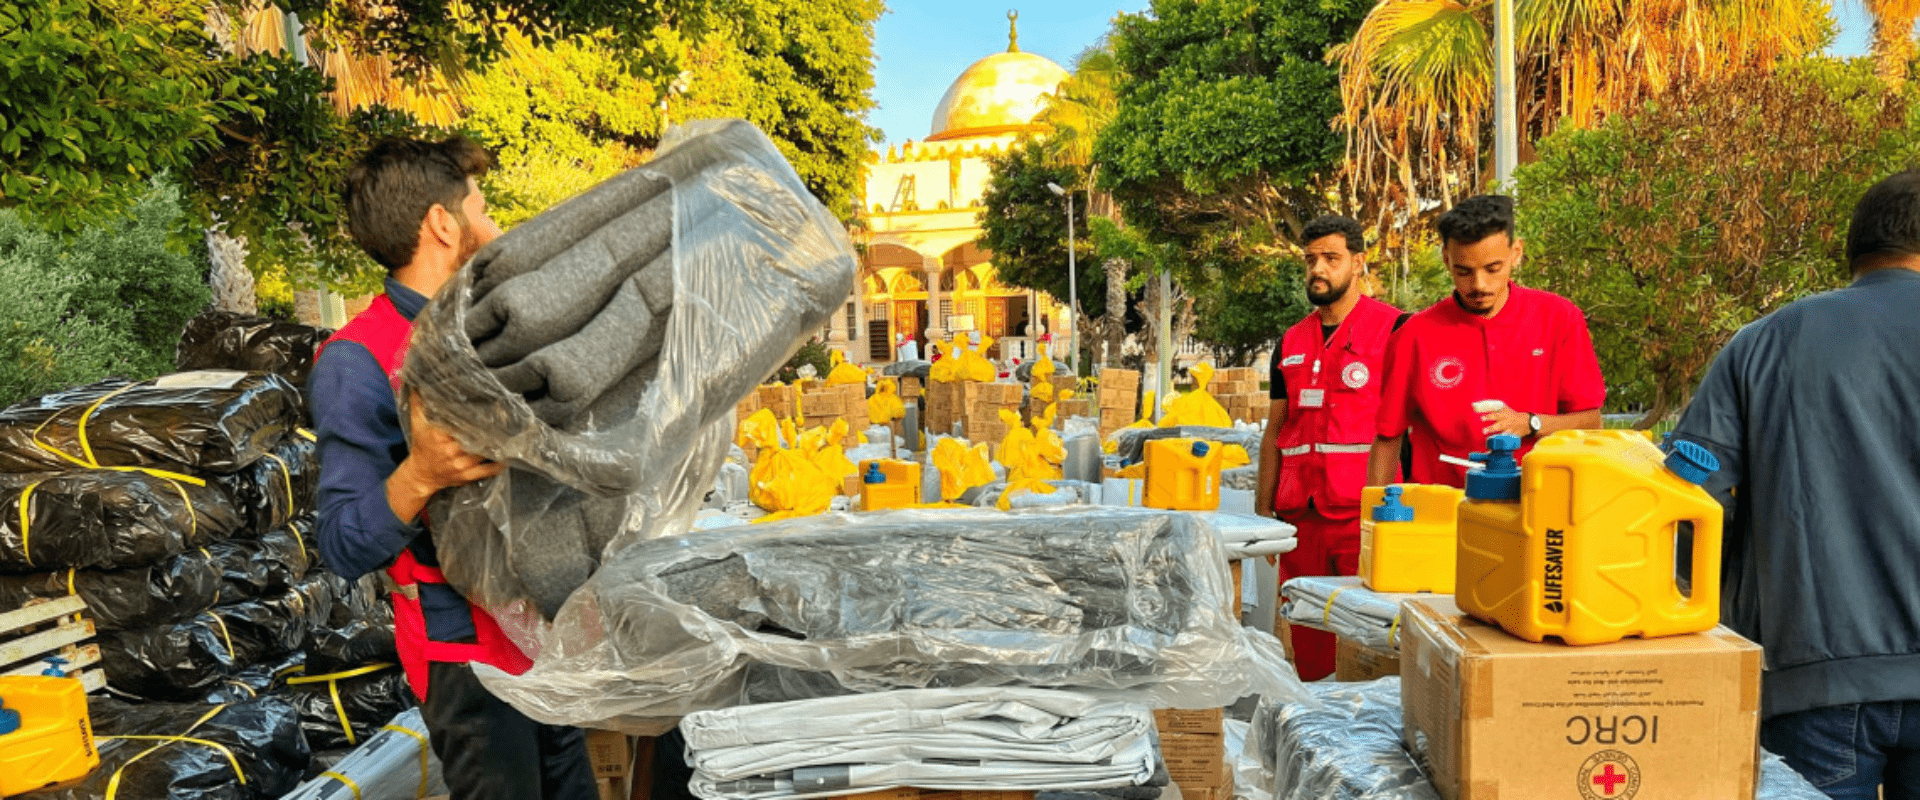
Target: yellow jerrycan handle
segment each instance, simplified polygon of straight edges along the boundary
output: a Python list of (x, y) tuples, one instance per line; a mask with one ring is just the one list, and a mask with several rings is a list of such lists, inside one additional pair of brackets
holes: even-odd
[[(1720, 610), (1720, 585), (1724, 513), (1719, 503), (1699, 487), (1720, 467), (1717, 458), (1695, 442), (1676, 440), (1666, 459), (1666, 467), (1688, 491), (1683, 494), (1691, 501), (1665, 524), (1676, 531), (1681, 523), (1691, 523), (1693, 530), (1691, 556), (1690, 592), (1681, 595), (1676, 587), (1679, 603), (1675, 609), (1675, 623), (1695, 623), (1704, 631), (1717, 621)], [(1677, 548), (1668, 544), (1676, 562), (1672, 568), (1677, 577)]]

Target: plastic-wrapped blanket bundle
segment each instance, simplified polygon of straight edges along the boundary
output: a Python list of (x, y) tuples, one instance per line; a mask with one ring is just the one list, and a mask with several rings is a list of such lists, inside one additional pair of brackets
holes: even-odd
[(130, 631), (104, 632), (100, 635), (103, 667), (112, 690), (133, 697), (168, 700), (197, 698), (243, 668), (293, 653), (306, 642), (311, 631), (324, 624), (332, 607), (332, 589), (320, 575), (310, 575), (277, 595), (225, 603), (183, 622)]
[(446, 793), (441, 764), (428, 746), (426, 729), (418, 709), (410, 709), (396, 716), (323, 774), (303, 783), (282, 800), (412, 800)]
[(690, 714), (681, 724), (694, 774), (691, 789), (707, 800), (780, 800), (844, 794), (900, 786), (956, 790), (1096, 789), (1149, 784), (1159, 761), (1153, 716), (1145, 706), (1059, 691), (1003, 688), (911, 690), (733, 708)]
[(270, 372), (282, 376), (295, 386), (304, 388), (313, 364), (316, 350), (334, 331), (298, 323), (220, 310), (209, 310), (195, 317), (187, 323), (176, 349), (176, 368), (182, 371), (216, 369)]
[(33, 598), (53, 598), (77, 593), (88, 606), (88, 616), (102, 632), (152, 627), (199, 615), (216, 603), (222, 581), (218, 560), (206, 549), (195, 549), (148, 566), (114, 570), (69, 570), (21, 575), (0, 575), (0, 608), (17, 608)]
[(237, 472), (216, 477), (216, 481), (232, 499), (235, 506), (245, 517), (248, 531), (265, 531), (287, 524), (292, 520), (315, 509), (319, 470), (317, 445), (309, 432), (298, 431), (277, 444), (257, 461)]
[[(1390, 677), (1367, 683), (1313, 683), (1306, 686), (1319, 703), (1311, 705), (1263, 700), (1254, 712), (1247, 748), (1260, 760), (1262, 780), (1274, 800), (1440, 800), (1440, 795), (1402, 744), (1401, 679)], [(1821, 800), (1826, 797), (1772, 753), (1762, 751), (1760, 782), (1753, 800)]]
[(897, 689), (1020, 686), (1061, 688), (1167, 708), (1217, 708), (1248, 694), (1289, 695), (1299, 683), (1272, 635), (1240, 626), (1230, 615), (1231, 587), (1225, 557), (1210, 526), (1191, 515), (1143, 510), (1080, 507), (1007, 513), (964, 509), (824, 515), (641, 542), (617, 553), (562, 615), (533, 669), (518, 678), (477, 668), (491, 691), (540, 721), (655, 734), (684, 714), (738, 705)]
[(146, 566), (229, 535), (239, 527), (243, 518), (221, 490), (189, 476), (165, 477), (140, 472), (99, 469), (52, 473), (0, 474), (0, 572), (39, 572), (58, 569), (107, 569)]
[(430, 510), (445, 574), (463, 594), (485, 606), (529, 653), (539, 651), (540, 625), (597, 569), (603, 554), (640, 539), (683, 532), (711, 486), (733, 432), (733, 409), (842, 304), (851, 288), (858, 261), (841, 225), (811, 194), (765, 135), (744, 121), (711, 120), (676, 128), (652, 162), (625, 172), (515, 228), (484, 248), (450, 280), (418, 318), (403, 378), (432, 421), (448, 429), (470, 450), (510, 465), (500, 477), (440, 494)]
[(1398, 594), (1374, 592), (1366, 588), (1358, 577), (1295, 577), (1282, 584), (1280, 614), (1289, 622), (1332, 632), (1372, 648), (1397, 651), (1401, 605), (1407, 599), (1434, 596), (1429, 594)]
[(150, 800), (267, 800), (280, 797), (298, 784), (312, 756), (300, 730), (294, 709), (284, 699), (269, 697), (226, 705), (184, 704), (127, 704), (100, 698), (89, 702), (95, 736), (102, 763), (78, 785), (17, 795), (16, 800), (92, 800), (112, 796)]
[(87, 467), (145, 467), (196, 474), (233, 472), (255, 462), (295, 429), (305, 406), (293, 384), (273, 374), (209, 370), (171, 374), (135, 384), (116, 379), (42, 396), (0, 411), (0, 472), (42, 472)]

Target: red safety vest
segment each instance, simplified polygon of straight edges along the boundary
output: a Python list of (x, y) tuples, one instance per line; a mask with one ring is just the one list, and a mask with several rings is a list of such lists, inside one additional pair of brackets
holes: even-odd
[(1364, 296), (1331, 337), (1323, 340), (1320, 315), (1312, 314), (1286, 331), (1277, 358), (1288, 394), (1287, 418), (1274, 438), (1281, 460), (1274, 501), (1275, 510), (1282, 513), (1302, 511), (1311, 503), (1322, 515), (1338, 519), (1358, 516), (1361, 489), (1365, 486), (1368, 457), (1375, 437), (1375, 418), (1380, 402), (1387, 342), (1400, 313), (1395, 307)]
[[(441, 570), (419, 563), (410, 550), (403, 550), (387, 571), (399, 588), (390, 596), (394, 611), (396, 649), (403, 669), (416, 696), (424, 703), (428, 687), (428, 662), (485, 663), (513, 675), (525, 673), (533, 662), (515, 645), (487, 612), (469, 603), (476, 643), (449, 643), (429, 639), (419, 596), (419, 584), (447, 584)], [(399, 373), (410, 339), (413, 324), (398, 312), (384, 294), (323, 344), (322, 348), (335, 341), (351, 341), (362, 345), (373, 355), (398, 393)]]

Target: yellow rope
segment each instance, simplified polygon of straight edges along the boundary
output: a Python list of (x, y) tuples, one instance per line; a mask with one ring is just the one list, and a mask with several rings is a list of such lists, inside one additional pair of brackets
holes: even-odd
[(32, 565), (30, 546), (31, 499), (33, 491), (41, 483), (37, 481), (27, 485), (21, 494), (18, 502), (20, 515), (20, 531), (23, 557), (28, 565)]
[(355, 800), (361, 800), (362, 794), (358, 785), (343, 774), (336, 771), (329, 770), (321, 773), (322, 777), (330, 778), (338, 781), (350, 789)]
[(403, 734), (416, 740), (418, 747), (421, 778), (417, 792), (416, 799), (425, 798), (429, 787), (429, 766), (428, 743), (426, 737), (420, 733), (404, 727), (390, 724), (382, 726), (382, 730), (388, 730)]
[(237, 654), (234, 649), (229, 632), (222, 618), (216, 612), (210, 611), (206, 614), (213, 619), (218, 626), (223, 636), (228, 654), (228, 658), (232, 660), (237, 660)]
[(339, 692), (339, 681), (368, 674), (392, 667), (390, 663), (377, 663), (351, 670), (316, 676), (305, 676), (288, 680), (288, 685), (299, 685), (322, 682), (326, 682), (343, 731), (349, 744), (357, 744), (357, 738), (352, 730), (350, 722)]

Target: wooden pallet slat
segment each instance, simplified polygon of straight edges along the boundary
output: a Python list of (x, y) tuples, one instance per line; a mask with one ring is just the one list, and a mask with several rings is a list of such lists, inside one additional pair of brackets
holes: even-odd
[(0, 614), (0, 634), (57, 619), (63, 616), (83, 613), (86, 609), (85, 601), (77, 595), (68, 595), (42, 602), (31, 603), (18, 609)]
[[(101, 662), (100, 646), (91, 642), (80, 645), (67, 645), (58, 652), (42, 654), (42, 659), (49, 655), (56, 656), (65, 661), (64, 670), (70, 673)], [(40, 675), (46, 667), (43, 660), (36, 660), (0, 673), (0, 676), (29, 676)]]
[(76, 621), (66, 621), (49, 630), (0, 643), (0, 665), (6, 665), (29, 659), (38, 659), (63, 647), (94, 636), (95, 630), (93, 621), (82, 618)]

